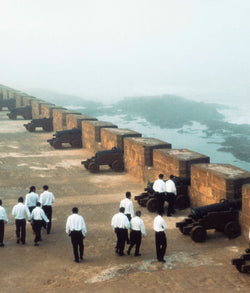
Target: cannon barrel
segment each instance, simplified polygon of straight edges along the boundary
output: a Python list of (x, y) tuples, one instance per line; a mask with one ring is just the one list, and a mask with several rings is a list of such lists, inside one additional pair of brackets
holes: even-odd
[(55, 134), (52, 135), (58, 137), (65, 135), (76, 134), (81, 134), (81, 129), (77, 128), (75, 128), (71, 129), (58, 131), (57, 130)]
[(218, 203), (203, 206), (195, 208), (191, 208), (191, 213), (189, 216), (195, 220), (201, 219), (204, 216), (210, 212), (228, 211), (231, 210), (240, 210), (242, 205), (242, 200), (240, 199), (236, 199), (232, 200), (222, 200)]

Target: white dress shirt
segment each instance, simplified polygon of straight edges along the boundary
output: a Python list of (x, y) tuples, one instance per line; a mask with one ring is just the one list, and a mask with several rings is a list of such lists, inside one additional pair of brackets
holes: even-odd
[(162, 217), (162, 216), (159, 215), (155, 217), (154, 220), (154, 230), (157, 232), (161, 232), (165, 230), (166, 228), (167, 230), (167, 226), (166, 223)]
[(120, 213), (115, 214), (112, 219), (111, 224), (113, 228), (113, 229), (118, 228), (128, 229), (130, 228), (130, 224), (128, 219), (126, 215), (124, 213), (118, 212)]
[(29, 206), (27, 207), (32, 207), (36, 206), (36, 203), (39, 202), (39, 196), (38, 194), (34, 192), (31, 192), (27, 194), (25, 200), (25, 205)]
[(53, 202), (54, 204), (55, 199), (53, 193), (47, 190), (46, 190), (41, 194), (40, 195), (40, 202), (42, 206), (52, 206)]
[(1, 205), (0, 208), (0, 220), (5, 220), (3, 221), (8, 222), (8, 220), (5, 208), (4, 209)]
[(26, 215), (27, 215), (29, 219), (30, 218), (30, 214), (29, 210), (27, 206), (20, 202), (18, 204), (14, 206), (12, 210), (12, 215), (16, 218), (14, 219), (21, 220), (26, 219)]
[(137, 231), (141, 231), (141, 232), (145, 237), (146, 235), (146, 231), (145, 226), (143, 221), (140, 217), (136, 216), (132, 218), (130, 223), (131, 227), (131, 230)]
[(69, 234), (73, 231), (81, 231), (84, 237), (87, 232), (87, 230), (84, 219), (83, 217), (75, 213), (71, 215), (70, 215), (67, 220), (66, 225), (66, 233)]
[(49, 221), (49, 220), (45, 214), (42, 208), (38, 206), (34, 208), (31, 214), (31, 219), (34, 220), (43, 220), (48, 223)]
[(124, 214), (130, 214), (132, 218), (133, 216), (134, 218), (134, 210), (132, 201), (128, 198), (123, 199), (120, 203), (120, 207), (124, 207), (125, 209)]
[(176, 189), (175, 183), (170, 179), (166, 181), (166, 192), (170, 193), (174, 193), (175, 195), (177, 194)]
[(156, 192), (163, 193), (166, 191), (166, 187), (165, 183), (162, 179), (158, 179), (154, 182), (153, 186), (153, 190)]

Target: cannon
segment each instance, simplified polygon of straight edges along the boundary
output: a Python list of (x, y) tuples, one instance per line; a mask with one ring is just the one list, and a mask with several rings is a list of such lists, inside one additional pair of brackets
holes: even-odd
[(242, 199), (228, 200), (223, 199), (218, 203), (204, 206), (191, 209), (191, 214), (187, 218), (180, 222), (176, 222), (176, 227), (185, 235), (190, 234), (193, 241), (198, 242), (202, 242), (206, 241), (207, 235), (207, 230), (214, 229), (217, 231), (222, 232), (230, 239), (238, 237), (241, 233), (241, 227), (239, 223), (239, 211), (237, 211), (241, 209)]
[(39, 127), (43, 129), (44, 131), (49, 132), (53, 131), (53, 119), (51, 118), (43, 118), (39, 119), (32, 119), (29, 123), (25, 124), (24, 125), (27, 130), (31, 132), (35, 132), (36, 128)]
[(62, 149), (65, 144), (70, 145), (70, 147), (75, 148), (82, 148), (82, 140), (81, 129), (77, 128), (72, 128), (74, 129), (60, 131), (56, 131), (55, 135), (54, 133), (52, 139), (47, 140), (50, 144), (50, 145), (56, 149)]
[(96, 152), (95, 156), (91, 157), (91, 158), (81, 162), (87, 170), (88, 169), (91, 173), (95, 173), (99, 172), (100, 166), (103, 165), (107, 165), (116, 172), (120, 172), (124, 171), (124, 166), (123, 155), (122, 151), (114, 147), (110, 150), (100, 151)]
[(15, 107), (16, 109), (16, 100), (14, 99), (8, 99), (6, 100), (0, 99), (0, 111), (2, 111), (2, 108), (8, 108), (9, 111), (10, 109), (10, 111), (14, 109)]
[[(186, 178), (178, 177), (174, 177), (174, 181), (176, 186), (177, 194), (176, 198), (175, 199), (175, 208), (182, 210), (187, 208), (191, 205), (190, 204), (188, 193), (188, 187), (190, 184), (190, 179)], [(144, 192), (139, 195), (134, 197), (134, 198), (138, 203), (140, 205), (147, 208), (150, 212), (155, 212), (157, 209), (157, 201), (154, 190), (153, 189), (153, 183), (149, 181), (146, 188), (144, 188)]]
[(250, 248), (248, 248), (245, 250), (245, 254), (243, 254), (238, 258), (232, 259), (232, 265), (234, 265), (238, 271), (242, 273), (246, 273), (250, 274)]
[(24, 116), (22, 117), (26, 120), (28, 120), (32, 119), (32, 110), (31, 106), (27, 106), (25, 107), (21, 107), (12, 109), (9, 114), (8, 112), (7, 115), (11, 120), (16, 120), (17, 118), (17, 116)]

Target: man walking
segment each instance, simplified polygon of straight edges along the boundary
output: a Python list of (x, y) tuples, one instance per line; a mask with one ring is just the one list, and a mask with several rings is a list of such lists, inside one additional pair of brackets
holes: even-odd
[(176, 188), (174, 181), (173, 182), (174, 176), (172, 175), (170, 175), (169, 180), (166, 181), (166, 198), (168, 202), (167, 216), (170, 216), (175, 213), (174, 205), (175, 203), (175, 197), (177, 193)]
[(49, 187), (46, 185), (44, 185), (43, 188), (44, 192), (41, 194), (40, 195), (40, 202), (44, 211), (46, 215), (49, 220), (49, 221), (47, 224), (47, 234), (50, 234), (52, 223), (52, 204), (53, 204), (55, 200), (54, 196), (52, 192), (48, 191)]
[(26, 216), (27, 214), (29, 220), (30, 218), (30, 214), (29, 210), (26, 205), (23, 204), (23, 197), (19, 197), (18, 202), (18, 204), (13, 207), (12, 211), (12, 215), (15, 217), (17, 241), (18, 245), (21, 239), (22, 244), (25, 244), (26, 232)]
[(112, 226), (117, 236), (116, 253), (120, 254), (119, 255), (119, 256), (123, 256), (124, 254), (125, 240), (126, 241), (128, 230), (130, 228), (130, 224), (128, 219), (127, 216), (124, 215), (125, 208), (124, 207), (120, 207), (119, 212), (113, 216), (111, 223)]
[(66, 232), (71, 238), (75, 260), (74, 261), (78, 263), (79, 263), (79, 254), (81, 261), (83, 258), (84, 248), (83, 239), (84, 239), (87, 232), (87, 230), (84, 219), (82, 216), (78, 215), (78, 209), (79, 208), (75, 207), (71, 210), (73, 214), (68, 217), (66, 224)]
[(155, 240), (156, 246), (156, 252), (158, 261), (161, 262), (165, 263), (164, 256), (166, 251), (167, 245), (167, 239), (164, 231), (167, 229), (167, 226), (163, 218), (162, 217), (163, 213), (159, 212), (157, 216), (154, 219)]
[(49, 221), (42, 208), (41, 207), (41, 203), (37, 201), (36, 206), (32, 211), (31, 216), (31, 221), (33, 221), (32, 225), (35, 233), (34, 245), (37, 246), (39, 246), (38, 242), (41, 241), (41, 230), (44, 220), (47, 224)]
[(32, 211), (36, 206), (37, 202), (39, 202), (39, 195), (34, 191), (36, 191), (36, 187), (31, 185), (30, 190), (28, 194), (26, 194), (25, 201), (25, 205), (29, 208), (30, 214)]
[(165, 196), (166, 186), (164, 181), (163, 180), (164, 175), (163, 174), (159, 174), (158, 177), (157, 181), (156, 179), (153, 185), (153, 190), (154, 190), (157, 201), (157, 210), (161, 212), (162, 213), (164, 213), (164, 208)]
[(7, 215), (5, 210), (6, 209), (2, 207), (2, 200), (0, 200), (0, 247), (4, 247), (4, 243), (3, 242), (4, 237), (5, 221), (7, 224), (8, 220)]
[[(127, 217), (130, 222), (131, 220), (134, 216), (134, 211), (133, 202), (131, 200), (131, 194), (128, 190), (125, 195), (126, 195), (126, 198), (122, 200), (121, 199), (120, 206), (120, 207), (124, 207), (125, 210), (124, 213)], [(128, 236), (128, 232), (127, 230), (127, 234), (126, 238), (127, 244), (130, 244), (130, 241)]]
[(130, 245), (128, 249), (127, 254), (130, 255), (131, 249), (132, 249), (134, 245), (136, 245), (135, 254), (135, 256), (141, 256), (141, 254), (139, 252), (140, 247), (141, 243), (142, 235), (146, 236), (146, 232), (144, 223), (142, 219), (140, 218), (141, 214), (141, 211), (136, 211), (136, 216), (132, 218), (131, 222), (130, 223), (131, 227), (130, 238)]

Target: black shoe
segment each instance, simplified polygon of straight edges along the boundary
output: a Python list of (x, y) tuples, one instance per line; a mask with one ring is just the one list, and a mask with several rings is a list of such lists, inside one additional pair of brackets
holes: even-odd
[(34, 246), (38, 246), (40, 245), (36, 242), (35, 241)]
[(24, 245), (27, 243), (23, 242), (21, 243)]
[(79, 263), (79, 260), (75, 259), (74, 262)]
[(47, 234), (50, 234), (50, 231), (47, 231)]
[(119, 253), (119, 256), (124, 256), (124, 253)]
[(159, 259), (158, 261), (163, 263), (167, 262), (163, 259)]
[(127, 250), (127, 254), (130, 255), (130, 250)]
[(80, 256), (80, 259), (83, 260), (83, 256)]
[(141, 254), (139, 253), (134, 255), (136, 256), (134, 257), (141, 256)]

